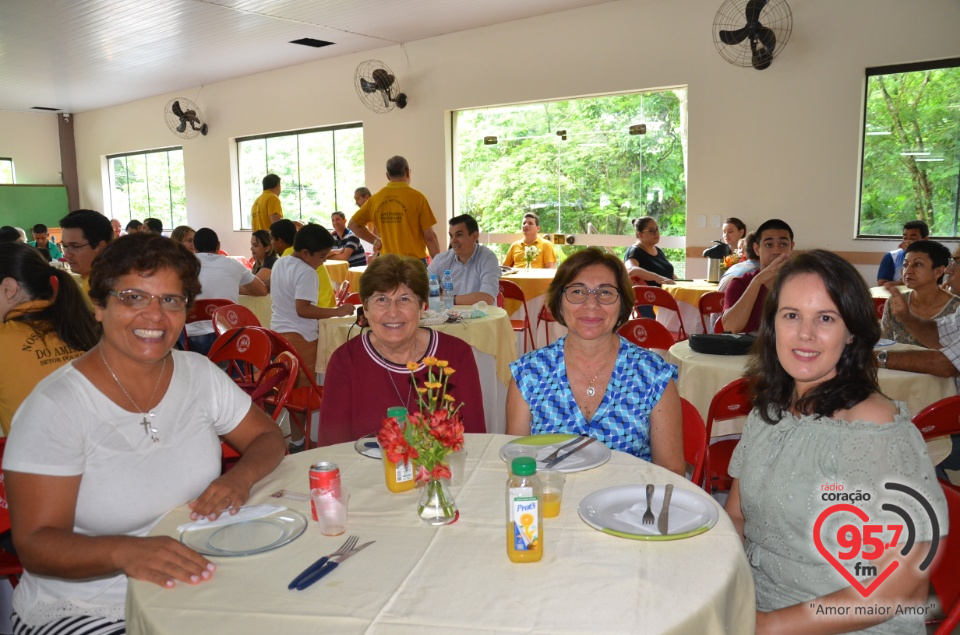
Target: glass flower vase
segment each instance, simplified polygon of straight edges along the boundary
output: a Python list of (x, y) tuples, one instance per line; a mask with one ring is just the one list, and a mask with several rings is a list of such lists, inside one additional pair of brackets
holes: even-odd
[(420, 518), (425, 522), (432, 525), (443, 525), (455, 522), (459, 517), (459, 512), (449, 488), (449, 481), (445, 479), (432, 478), (420, 487), (420, 495), (417, 508)]

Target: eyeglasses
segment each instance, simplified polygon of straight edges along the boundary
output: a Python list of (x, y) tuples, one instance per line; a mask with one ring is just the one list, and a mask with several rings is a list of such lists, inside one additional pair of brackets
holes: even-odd
[(595, 296), (597, 302), (603, 305), (610, 305), (616, 303), (619, 297), (619, 290), (612, 286), (601, 286), (595, 289), (588, 289), (584, 286), (578, 285), (565, 287), (563, 293), (568, 302), (572, 304), (582, 304), (586, 302), (591, 294)]
[(660, 232), (659, 228), (655, 228), (651, 229), (646, 229), (641, 231), (641, 233), (657, 234), (661, 233)]
[(86, 247), (90, 246), (90, 243), (79, 243), (75, 244), (67, 243), (61, 243), (61, 247), (64, 252), (77, 252)]
[(389, 309), (394, 303), (400, 310), (406, 310), (415, 308), (419, 308), (420, 304), (419, 299), (405, 294), (395, 298), (391, 298), (383, 294), (379, 294), (370, 297), (367, 301), (367, 307), (375, 309), (385, 311)]
[(147, 308), (154, 299), (158, 299), (161, 309), (171, 312), (178, 312), (186, 310), (187, 298), (181, 295), (171, 294), (153, 295), (141, 290), (135, 289), (127, 289), (120, 291), (111, 291), (107, 294), (115, 297), (126, 307), (137, 310), (142, 310)]

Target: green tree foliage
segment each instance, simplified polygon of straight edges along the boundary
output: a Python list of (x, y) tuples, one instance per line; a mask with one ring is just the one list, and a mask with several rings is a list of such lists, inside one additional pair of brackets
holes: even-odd
[(111, 211), (113, 216), (123, 221), (152, 217), (160, 219), (166, 229), (186, 224), (185, 181), (182, 149), (176, 149), (111, 157), (109, 161), (109, 174), (111, 182)]
[[(685, 133), (680, 110), (685, 107), (685, 89), (610, 96), (462, 111), (457, 113), (455, 139), (457, 213), (473, 214), (487, 232), (518, 232), (523, 214), (529, 210), (539, 215), (543, 232), (586, 233), (590, 222), (600, 234), (632, 234), (630, 219), (645, 215), (656, 216), (664, 235), (685, 235), (686, 187), (684, 167)], [(646, 134), (630, 135), (630, 125), (646, 124)], [(484, 137), (496, 136), (497, 144), (485, 144)]]
[(931, 234), (939, 236), (958, 236), (957, 186), (960, 175), (960, 67), (955, 67), (874, 76), (868, 77), (860, 213), (860, 234), (900, 236), (904, 222), (917, 219), (925, 221), (931, 227)]

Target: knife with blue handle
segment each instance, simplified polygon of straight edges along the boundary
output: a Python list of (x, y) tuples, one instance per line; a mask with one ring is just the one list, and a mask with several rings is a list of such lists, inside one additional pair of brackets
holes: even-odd
[(304, 590), (338, 567), (338, 565), (376, 541), (371, 541), (357, 547), (346, 554), (338, 557), (338, 561), (334, 561), (330, 560), (323, 565), (315, 569), (304, 577), (296, 586), (296, 590)]

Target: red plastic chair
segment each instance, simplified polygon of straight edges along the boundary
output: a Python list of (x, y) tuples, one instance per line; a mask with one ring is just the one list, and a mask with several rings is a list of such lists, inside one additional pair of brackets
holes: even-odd
[(876, 316), (878, 320), (882, 319), (887, 299), (888, 298), (873, 298), (873, 300), (875, 307)]
[(708, 439), (704, 422), (699, 412), (693, 404), (681, 397), (684, 459), (689, 466), (689, 478), (695, 485), (702, 486), (704, 464), (706, 457)]
[(501, 279), (499, 291), (505, 299), (509, 299), (521, 302), (523, 307), (523, 318), (519, 320), (510, 319), (511, 325), (514, 331), (523, 333), (524, 353), (528, 352), (527, 341), (529, 336), (530, 348), (536, 349), (535, 339), (533, 333), (530, 320), (530, 316), (526, 302), (525, 295), (520, 287), (515, 283), (508, 280)]
[(713, 332), (716, 334), (720, 334), (724, 333), (724, 328), (722, 322), (722, 316), (717, 318), (717, 320), (714, 326)]
[[(927, 621), (928, 626), (939, 623), (934, 635), (951, 635), (960, 624), (960, 577), (956, 574), (960, 566), (960, 542), (955, 533), (960, 525), (960, 492), (947, 484), (940, 482), (947, 501), (950, 533), (947, 537), (941, 539), (931, 573), (930, 581), (939, 600), (945, 617), (943, 621), (935, 620)], [(940, 527), (942, 533), (943, 527), (942, 521)]]
[(538, 333), (541, 322), (545, 322), (546, 324), (545, 330), (546, 344), (550, 345), (550, 323), (553, 323), (557, 321), (550, 310), (548, 306), (544, 304), (538, 314), (535, 333)]
[(354, 292), (346, 295), (342, 304), (350, 304), (359, 306), (363, 304), (362, 303), (359, 293)]
[(617, 332), (635, 345), (648, 349), (657, 349), (668, 350), (676, 343), (671, 333), (662, 324), (651, 318), (636, 318), (628, 320)]
[[(0, 550), (0, 575), (6, 576), (10, 582), (12, 586), (16, 587), (19, 581), (19, 577), (23, 572), (23, 568), (18, 558), (15, 554), (6, 551)], [(0, 474), (0, 532), (10, 531), (11, 523), (4, 480)], [(4, 437), (0, 437), (0, 470), (2, 470), (2, 461), (7, 439)]]
[(709, 292), (701, 296), (698, 302), (698, 307), (701, 319), (702, 329), (702, 333), (710, 333), (708, 326), (708, 319), (714, 314), (722, 314), (724, 309), (724, 293), (717, 291), (715, 292)]
[[(212, 314), (216, 308), (229, 305), (234, 304), (233, 300), (216, 298), (208, 299), (196, 299), (191, 309), (187, 315), (185, 324), (201, 321), (213, 320)], [(184, 350), (189, 350), (189, 341), (185, 327), (181, 337), (181, 343)]]
[(634, 313), (634, 317), (640, 317), (638, 307), (643, 306), (654, 306), (673, 311), (676, 313), (679, 324), (679, 328), (675, 335), (675, 340), (680, 341), (684, 340), (688, 337), (683, 325), (679, 308), (675, 299), (666, 291), (659, 287), (640, 285), (635, 285), (633, 288), (635, 296)]
[[(742, 378), (729, 383), (719, 390), (712, 400), (709, 408), (705, 431), (708, 442), (712, 438), (713, 426), (717, 422), (746, 416), (752, 408), (748, 379)], [(727, 469), (734, 449), (739, 442), (738, 438), (721, 440), (708, 446), (704, 472), (705, 476), (704, 489), (709, 493), (729, 490), (732, 485), (732, 477), (728, 474)]]
[(912, 420), (914, 424), (920, 431), (925, 440), (960, 433), (960, 394), (942, 399), (926, 407), (916, 414)]
[(216, 339), (208, 354), (208, 359), (215, 364), (228, 363), (228, 371), (236, 383), (247, 392), (251, 393), (256, 385), (258, 374), (269, 366), (272, 358), (272, 346), (269, 336), (254, 327), (239, 327), (226, 331)]
[(262, 326), (258, 318), (250, 309), (238, 304), (231, 304), (215, 308), (211, 316), (213, 324), (214, 332), (219, 336), (229, 329), (244, 326)]

